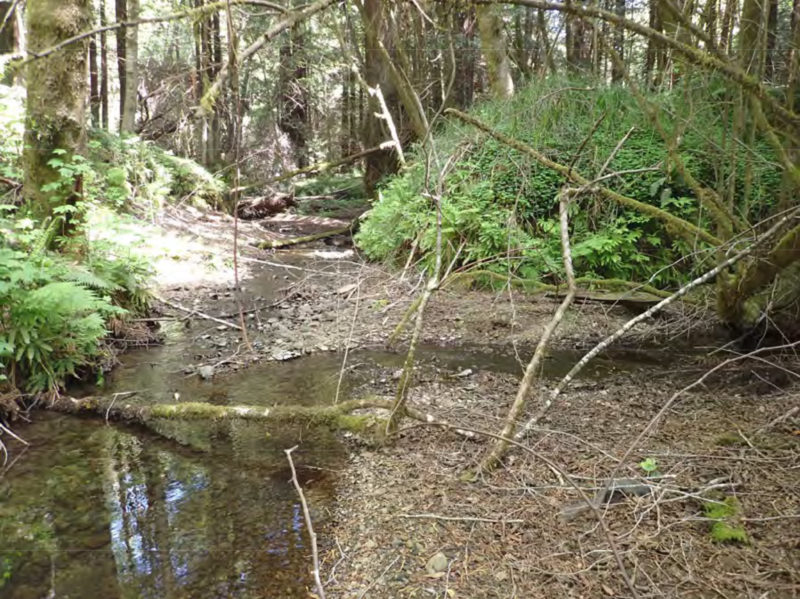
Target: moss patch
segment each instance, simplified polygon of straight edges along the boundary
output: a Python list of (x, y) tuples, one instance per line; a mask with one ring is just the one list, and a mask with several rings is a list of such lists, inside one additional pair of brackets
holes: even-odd
[(703, 504), (705, 516), (713, 521), (710, 531), (711, 540), (716, 543), (732, 543), (749, 544), (749, 538), (739, 519), (742, 510), (741, 505), (736, 497), (729, 496), (717, 501), (710, 501)]

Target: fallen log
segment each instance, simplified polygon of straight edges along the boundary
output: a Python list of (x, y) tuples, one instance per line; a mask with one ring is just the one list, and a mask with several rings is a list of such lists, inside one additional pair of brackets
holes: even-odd
[[(77, 416), (100, 417), (110, 420), (140, 424), (148, 427), (160, 420), (210, 421), (243, 420), (262, 422), (269, 425), (283, 425), (291, 423), (328, 427), (333, 430), (351, 432), (366, 440), (377, 443), (384, 442), (385, 419), (373, 414), (352, 414), (357, 410), (376, 409), (392, 410), (393, 401), (372, 397), (350, 400), (327, 406), (300, 406), (294, 405), (260, 406), (245, 405), (223, 406), (199, 402), (180, 402), (157, 404), (145, 404), (123, 400), (117, 395), (112, 397), (94, 396), (79, 399), (67, 396), (59, 396), (42, 403), (40, 407), (58, 412)], [(433, 421), (433, 417), (410, 408), (405, 410), (405, 415), (422, 422)]]
[(257, 244), (258, 249), (278, 249), (284, 247), (310, 242), (316, 241), (337, 235), (348, 233), (352, 229), (352, 224), (348, 224), (347, 226), (307, 235), (284, 239), (271, 240), (263, 241)]

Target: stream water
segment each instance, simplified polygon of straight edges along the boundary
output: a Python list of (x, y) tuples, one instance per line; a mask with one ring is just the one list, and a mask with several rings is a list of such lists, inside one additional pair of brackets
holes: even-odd
[[(323, 531), (336, 495), (336, 471), (345, 465), (346, 449), (330, 431), (287, 426), (267, 437), (261, 424), (244, 422), (205, 423), (163, 422), (158, 434), (142, 429), (37, 412), (32, 423), (18, 428), (30, 447), (13, 446), (12, 462), (0, 471), (0, 596), (5, 599), (74, 598), (280, 598), (307, 597), (311, 583), (306, 529), (283, 449), (300, 444), (294, 455), (316, 527)], [(127, 353), (108, 381), (103, 393), (138, 392), (130, 401), (165, 402), (183, 400), (229, 404), (272, 405), (281, 403), (311, 405), (331, 402), (338, 388), (341, 354), (324, 353), (280, 363), (265, 363), (208, 381), (184, 374), (191, 339), (177, 326), (164, 346)], [(443, 376), (467, 369), (522, 372), (515, 355), (467, 349), (427, 348), (419, 350), (419, 363), (435, 366)], [(370, 381), (378, 369), (400, 368), (404, 356), (386, 351), (352, 351), (340, 393), (346, 398), (356, 386)], [(555, 355), (547, 363), (545, 375), (562, 374), (574, 360), (574, 355)], [(630, 366), (630, 358), (615, 361), (599, 360), (592, 366), (594, 375)]]

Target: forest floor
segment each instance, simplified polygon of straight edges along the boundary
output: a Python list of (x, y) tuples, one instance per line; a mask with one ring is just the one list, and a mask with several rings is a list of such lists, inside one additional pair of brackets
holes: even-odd
[[(800, 595), (800, 440), (796, 408), (800, 399), (796, 364), (771, 355), (738, 361), (714, 374), (671, 406), (641, 442), (635, 439), (675, 393), (733, 354), (730, 350), (707, 355), (726, 340), (698, 311), (678, 309), (642, 325), (570, 387), (526, 444), (536, 455), (513, 450), (498, 471), (468, 483), (460, 475), (477, 464), (489, 444), (486, 438), (468, 438), (416, 423), (402, 431), (396, 443), (378, 449), (354, 443), (347, 469), (341, 472), (337, 508), (320, 531), (323, 578), (328, 598), (375, 597), (795, 597)], [(256, 250), (253, 242), (338, 226), (336, 220), (280, 218), (240, 223), (242, 293), (235, 293), (231, 261), (219, 256), (232, 255), (230, 218), (217, 214), (184, 212), (168, 215), (161, 227), (175, 233), (174, 253), (160, 261), (158, 279), (163, 317), (206, 323), (187, 371), (200, 373), (203, 366), (214, 365), (213, 376), (261, 360), (283, 360), (320, 351), (384, 347), (424, 282), (416, 275), (403, 278), (381, 266), (364, 263), (350, 248), (325, 245), (274, 251)], [(498, 432), (532, 349), (559, 299), (505, 291), (495, 293), (462, 287), (437, 292), (426, 315), (422, 352), (409, 400), (414, 406), (460, 427)], [(588, 302), (576, 305), (555, 337), (538, 389), (548, 387), (590, 347), (633, 315), (626, 307)], [(640, 460), (654, 459), (660, 476), (649, 494), (612, 503), (596, 514), (589, 509), (568, 520), (560, 511), (580, 499), (569, 480), (593, 494), (607, 477), (643, 477)], [(744, 543), (714, 543), (707, 507), (727, 496), (737, 498), (725, 522), (746, 536)], [(388, 366), (358, 392), (392, 398), (398, 372)], [(253, 352), (248, 351), (237, 325), (240, 304)], [(395, 341), (398, 353), (407, 347), (407, 331)], [(447, 361), (455, 351), (461, 360)]]

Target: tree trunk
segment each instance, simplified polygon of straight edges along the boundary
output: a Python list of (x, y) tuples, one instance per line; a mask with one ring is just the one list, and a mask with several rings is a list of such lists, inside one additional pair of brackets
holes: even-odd
[[(119, 107), (120, 123), (122, 122), (126, 92), (126, 27), (122, 26), (116, 30), (117, 64), (119, 87)], [(126, 0), (115, 0), (115, 15), (117, 22), (123, 22), (127, 21), (127, 4)]]
[(300, 23), (285, 33), (285, 42), (280, 49), (279, 79), (280, 83), (280, 108), (279, 127), (286, 135), (291, 143), (294, 161), (298, 168), (303, 168), (308, 164), (307, 149), (308, 119), (308, 90), (306, 58), (304, 51), (305, 41), (304, 25)]
[[(397, 92), (386, 71), (379, 47), (386, 35), (386, 26), (383, 14), (383, 0), (364, 0), (362, 15), (365, 36), (364, 59), (364, 79), (370, 88), (379, 87), (388, 107), (397, 107)], [(369, 155), (365, 161), (364, 185), (368, 193), (372, 193), (376, 185), (383, 177), (397, 171), (399, 165), (396, 152), (391, 147)], [(381, 111), (377, 97), (370, 96), (367, 101), (367, 108), (362, 131), (364, 147), (375, 147), (390, 139), (385, 122), (373, 116)]]
[(91, 36), (89, 43), (89, 75), (90, 97), (90, 103), (92, 118), (92, 125), (96, 127), (100, 127), (100, 104), (99, 81), (98, 59), (97, 36)]
[(716, 48), (717, 44), (717, 40), (716, 36), (717, 32), (718, 4), (718, 0), (706, 0), (706, 4), (703, 13), (703, 20), (704, 30), (709, 40), (708, 45), (706, 49), (710, 50)]
[[(625, 54), (624, 50), (625, 42), (624, 29), (620, 24), (614, 27), (614, 48), (620, 60), (612, 62), (612, 73), (611, 78), (613, 83), (620, 83), (624, 77), (624, 58)], [(626, 6), (625, 0), (615, 0), (614, 10), (616, 14), (625, 19)]]
[(764, 51), (765, 47), (764, 43), (765, 39), (764, 3), (768, 0), (743, 0), (739, 38), (739, 59), (746, 72), (759, 80), (763, 76), (765, 59)]
[(546, 12), (538, 8), (537, 13), (537, 29), (539, 52), (541, 56), (537, 72), (543, 75), (547, 73), (554, 75), (557, 73), (556, 69), (555, 60), (553, 56), (553, 50), (550, 45), (549, 41)]
[(734, 24), (734, 16), (737, 12), (737, 0), (727, 0), (725, 4), (725, 10), (723, 13), (720, 36), (720, 44), (721, 48), (725, 53), (730, 54), (732, 49), (732, 43)]
[(16, 14), (8, 12), (12, 10), (17, 11), (13, 1), (0, 1), (0, 23), (5, 23), (5, 27), (0, 32), (0, 54), (11, 54), (18, 51), (18, 36), (16, 24)]
[[(64, 151), (59, 160), (70, 161), (74, 155), (85, 154), (86, 136), (85, 100), (87, 95), (87, 64), (88, 38), (69, 45), (43, 58), (30, 62), (27, 67), (27, 91), (25, 145), (23, 158), (25, 175), (24, 192), (27, 201), (37, 217), (43, 218), (51, 215), (55, 207), (61, 204), (74, 204), (80, 194), (81, 181), (75, 180), (73, 192), (63, 191), (56, 195), (42, 191), (42, 187), (59, 180), (59, 172), (48, 164), (56, 150)], [(91, 23), (91, 0), (27, 0), (28, 43), (31, 51), (36, 52), (49, 48), (89, 28)]]
[[(138, 27), (126, 27), (125, 36), (125, 85), (120, 128), (122, 134), (130, 134), (135, 132), (136, 117), (138, 102)], [(133, 22), (139, 18), (139, 0), (127, 0), (127, 18)]]
[[(108, 131), (109, 123), (109, 88), (108, 53), (107, 36), (105, 31), (100, 33), (100, 92), (101, 114), (101, 127)], [(99, 8), (100, 16), (100, 22), (101, 28), (107, 24), (105, 0), (100, 0)]]
[(475, 70), (477, 49), (474, 39), (474, 6), (468, 5), (464, 11), (457, 10), (453, 11), (452, 35), (455, 39), (457, 57), (455, 66), (456, 76), (454, 87), (454, 105), (460, 108), (467, 108), (471, 106), (474, 100), (475, 82)]
[[(647, 43), (644, 67), (644, 78), (648, 86), (658, 86), (662, 75), (661, 70), (665, 62), (663, 59), (664, 49), (660, 43), (652, 38), (648, 38)], [(658, 0), (649, 0), (649, 20), (648, 24), (651, 29), (658, 32), (662, 32), (660, 12)]]
[(775, 73), (775, 52), (777, 44), (778, 6), (778, 0), (768, 0), (767, 12), (766, 33), (765, 45), (766, 43), (765, 56), (765, 76), (767, 80), (772, 80)]
[(800, 0), (794, 0), (791, 21), (791, 37), (786, 60), (788, 67), (788, 78), (787, 82), (788, 92), (788, 108), (793, 111), (797, 102), (796, 98), (800, 92)]
[[(225, 105), (223, 91), (219, 100), (215, 102), (214, 109), (211, 119), (209, 132), (208, 149), (207, 154), (210, 167), (218, 167), (222, 161), (221, 140), (221, 114)], [(211, 18), (210, 23), (210, 49), (212, 57), (212, 61), (210, 67), (210, 80), (214, 80), (221, 68), (223, 57), (221, 34), (221, 25), (219, 13), (214, 13)]]
[(501, 99), (510, 98), (514, 92), (514, 85), (511, 70), (511, 63), (508, 55), (507, 44), (503, 20), (500, 13), (500, 7), (493, 5), (478, 5), (476, 9), (477, 21), (480, 34), (482, 51), (487, 67), (489, 84), (493, 97)]
[[(565, 25), (566, 31), (566, 56), (568, 69), (573, 72), (589, 72), (592, 65), (592, 27), (587, 21), (568, 12), (564, 16), (566, 21)], [(580, 4), (584, 4), (583, 0), (566, 0), (566, 5), (571, 5), (576, 1)]]

